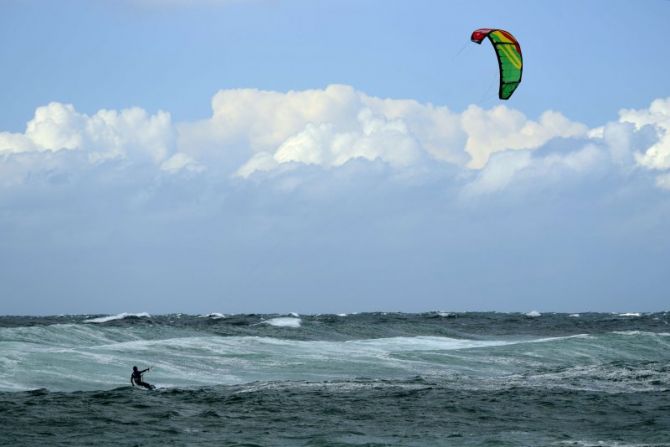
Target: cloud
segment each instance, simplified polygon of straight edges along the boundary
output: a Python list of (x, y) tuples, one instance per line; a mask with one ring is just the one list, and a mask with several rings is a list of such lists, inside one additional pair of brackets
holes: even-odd
[(27, 123), (25, 134), (15, 134), (4, 132), (0, 133), (0, 152), (12, 152), (16, 153), (36, 150), (41, 151), (52, 151), (64, 149), (76, 149), (82, 144), (81, 130), (85, 127), (83, 116), (77, 113), (72, 105), (52, 103), (46, 106), (40, 107), (35, 111), (34, 118)]
[(469, 197), (476, 195), (495, 192), (503, 189), (511, 183), (514, 178), (520, 172), (529, 167), (532, 162), (532, 156), (530, 152), (526, 151), (519, 151), (517, 152), (506, 152), (493, 157), (491, 161), (479, 174), (474, 181), (468, 184), (465, 188), (465, 195)]
[(622, 110), (620, 113), (620, 122), (631, 123), (639, 130), (649, 127), (653, 129), (657, 137), (657, 142), (644, 150), (635, 154), (635, 158), (639, 164), (647, 168), (655, 170), (665, 170), (670, 169), (670, 98), (664, 100), (660, 99), (653, 101), (649, 109), (637, 110)]
[(468, 136), (466, 149), (472, 158), (467, 166), (474, 168), (482, 168), (493, 153), (509, 150), (535, 149), (541, 146), (553, 138), (561, 137), (565, 138), (583, 136), (587, 133), (587, 127), (582, 124), (572, 122), (559, 113), (552, 111), (548, 111), (542, 114), (538, 122), (529, 120), (521, 113), (503, 106), (497, 106), (488, 111), (475, 106), (470, 106), (462, 115), (463, 127)]
[(405, 100), (374, 98), (345, 85), (332, 85), (322, 90), (291, 91), (284, 93), (246, 89), (219, 91), (212, 100), (213, 115), (210, 119), (180, 126), (179, 149), (196, 157), (241, 156), (246, 149), (252, 153), (237, 171), (237, 175), (248, 176), (257, 170), (266, 171), (285, 163), (300, 163), (331, 167), (340, 166), (354, 158), (378, 159), (398, 167), (408, 167), (427, 158), (480, 170), (492, 154), (506, 150), (536, 149), (553, 138), (583, 136), (587, 131), (586, 126), (570, 121), (559, 113), (550, 111), (544, 113), (537, 122), (527, 119), (522, 113), (502, 106), (487, 111), (473, 105), (460, 114), (441, 107)]
[[(151, 113), (139, 108), (81, 113), (73, 105), (54, 103), (38, 108), (23, 133), (0, 132), (0, 295), (16, 297), (6, 312), (128, 311), (141, 299), (150, 311), (283, 311), (287, 307), (319, 312), (334, 301), (354, 310), (386, 309), (423, 310), (431, 308), (496, 309), (536, 308), (539, 297), (555, 309), (626, 307), (632, 295), (640, 306), (654, 307), (664, 292), (670, 240), (665, 223), (670, 219), (670, 170), (665, 163), (668, 100), (657, 100), (646, 109), (622, 111), (619, 118), (591, 130), (552, 110), (533, 118), (504, 105), (486, 110), (474, 105), (460, 112), (408, 99), (374, 98), (349, 86), (336, 85), (321, 89), (278, 93), (251, 89), (219, 91), (212, 99), (212, 116), (196, 122), (174, 122), (167, 111)], [(608, 297), (594, 305), (593, 297)]]
[(183, 170), (187, 171), (196, 172), (201, 172), (206, 168), (197, 162), (187, 155), (182, 153), (176, 153), (166, 160), (162, 162), (160, 166), (161, 170), (166, 171), (171, 173), (175, 173)]
[[(310, 166), (326, 169), (337, 169), (356, 160), (385, 163), (397, 173), (427, 172), (436, 167), (447, 170), (453, 167), (460, 171), (465, 197), (494, 193), (525, 182), (560, 184), (561, 178), (572, 178), (602, 169), (630, 172), (633, 168), (651, 172), (670, 170), (670, 99), (654, 101), (648, 109), (621, 111), (618, 120), (594, 129), (570, 120), (558, 112), (546, 110), (537, 120), (529, 119), (521, 112), (502, 105), (487, 110), (473, 105), (459, 114), (445, 107), (404, 99), (375, 98), (346, 85), (332, 85), (322, 89), (282, 92), (247, 89), (221, 90), (212, 97), (212, 117), (201, 121), (173, 123), (169, 113), (162, 111), (151, 114), (138, 107), (119, 110), (101, 110), (90, 116), (79, 112), (70, 104), (52, 103), (38, 108), (23, 133), (0, 132), (0, 154), (7, 156), (30, 153), (37, 154), (82, 151), (91, 165), (103, 164), (114, 160), (129, 163), (149, 163), (166, 176), (186, 171), (197, 175), (209, 170), (214, 175), (248, 178), (258, 174)], [(655, 183), (665, 190), (666, 177), (661, 176)], [(39, 164), (40, 156), (23, 158)]]
[(374, 116), (371, 110), (365, 109), (358, 114), (359, 129), (346, 132), (336, 132), (333, 123), (316, 125), (308, 123), (304, 130), (288, 138), (279, 146), (274, 154), (263, 152), (257, 153), (237, 171), (237, 175), (248, 176), (257, 170), (270, 170), (283, 163), (294, 163), (311, 164), (327, 167), (338, 167), (354, 159), (383, 160), (395, 167), (401, 168), (413, 165), (421, 158), (421, 151), (417, 143), (409, 134), (406, 126), (401, 120), (389, 120), (384, 117)]
[(33, 119), (27, 123), (25, 134), (0, 132), (0, 153), (18, 153), (36, 151), (84, 150), (88, 153), (92, 162), (99, 162), (107, 159), (120, 158), (147, 158), (157, 163), (163, 161), (173, 149), (175, 136), (170, 116), (167, 112), (158, 111), (154, 116), (139, 108), (132, 108), (119, 111), (109, 110), (101, 110), (91, 116), (77, 112), (73, 105), (54, 102), (37, 109)]

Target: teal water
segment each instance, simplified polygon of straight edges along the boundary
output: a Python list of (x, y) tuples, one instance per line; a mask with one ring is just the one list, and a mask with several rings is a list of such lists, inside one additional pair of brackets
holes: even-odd
[[(0, 445), (205, 445), (373, 445), (536, 446), (540, 445), (595, 446), (670, 446), (670, 314), (564, 314), (434, 313), (419, 314), (375, 313), (348, 315), (219, 315), (0, 317)], [(129, 380), (131, 366), (154, 367), (144, 378), (159, 387), (152, 392), (131, 388)]]

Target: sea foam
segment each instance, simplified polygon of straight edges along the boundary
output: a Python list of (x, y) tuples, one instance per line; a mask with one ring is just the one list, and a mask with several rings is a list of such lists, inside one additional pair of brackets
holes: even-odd
[(277, 317), (260, 322), (266, 324), (277, 327), (284, 327), (297, 328), (301, 326), (302, 321), (300, 318), (290, 317)]
[(126, 312), (111, 316), (100, 317), (91, 319), (84, 320), (83, 323), (103, 323), (111, 321), (124, 319), (129, 318), (151, 318), (151, 315), (145, 312), (139, 313), (127, 313)]

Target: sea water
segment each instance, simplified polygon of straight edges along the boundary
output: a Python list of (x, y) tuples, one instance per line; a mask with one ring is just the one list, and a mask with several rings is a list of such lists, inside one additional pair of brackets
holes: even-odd
[[(163, 315), (135, 314), (41, 317), (0, 317), (0, 445), (229, 445), (326, 446), (390, 445), (417, 446), (670, 446), (670, 313), (578, 314), (428, 312), (423, 314), (375, 313), (325, 315), (224, 315)], [(130, 373), (133, 366), (152, 367), (144, 379), (158, 387), (154, 392), (130, 386)]]

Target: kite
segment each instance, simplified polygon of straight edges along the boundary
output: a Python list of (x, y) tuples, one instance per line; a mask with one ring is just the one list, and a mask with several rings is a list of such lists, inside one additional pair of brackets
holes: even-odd
[(521, 49), (517, 40), (507, 31), (500, 29), (492, 29), (482, 28), (474, 31), (471, 36), (471, 41), (480, 44), (487, 36), (493, 46), (497, 55), (500, 74), (499, 93), (499, 98), (505, 100), (511, 97), (521, 81), (522, 76), (523, 64)]

